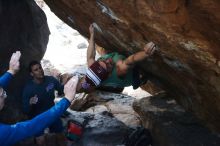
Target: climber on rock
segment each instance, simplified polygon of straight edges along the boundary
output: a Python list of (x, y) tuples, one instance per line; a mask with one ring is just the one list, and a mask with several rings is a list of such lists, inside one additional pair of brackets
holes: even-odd
[(86, 76), (82, 79), (81, 79), (80, 83), (78, 86), (78, 91), (81, 91), (86, 92), (91, 91), (97, 88), (104, 90), (113, 91), (113, 92), (122, 91), (123, 88), (129, 86), (134, 85), (134, 75), (135, 73), (133, 72), (134, 68), (137, 63), (142, 61), (153, 54), (154, 53), (156, 49), (156, 45), (152, 42), (147, 43), (144, 47), (143, 51), (140, 51), (126, 58), (126, 57), (116, 52), (112, 52), (110, 53), (103, 50), (101, 53), (102, 56), (96, 60), (95, 59), (96, 51), (94, 37), (95, 37), (95, 33), (93, 24), (91, 24), (89, 28), (90, 36), (89, 43), (87, 51), (87, 57), (88, 71), (87, 69)]

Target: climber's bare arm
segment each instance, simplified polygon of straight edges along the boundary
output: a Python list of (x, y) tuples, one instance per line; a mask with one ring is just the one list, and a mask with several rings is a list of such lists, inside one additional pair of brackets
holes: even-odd
[(145, 59), (153, 54), (156, 48), (155, 49), (155, 44), (152, 42), (149, 43), (144, 46), (144, 50), (142, 51), (140, 51), (134, 54), (129, 56), (128, 58), (124, 60), (120, 60), (118, 61), (116, 67), (117, 65), (117, 72), (118, 76), (120, 76), (125, 75), (130, 68), (131, 68), (137, 63), (144, 60)]
[(89, 43), (87, 51), (87, 61), (88, 67), (92, 65), (95, 61), (96, 50), (95, 49), (94, 34), (95, 36), (94, 31), (94, 26), (91, 24), (89, 28), (90, 36)]

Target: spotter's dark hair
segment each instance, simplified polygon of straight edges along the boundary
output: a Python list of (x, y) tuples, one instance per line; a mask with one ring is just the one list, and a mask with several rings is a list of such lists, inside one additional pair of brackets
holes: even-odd
[(35, 61), (31, 61), (29, 64), (28, 69), (29, 72), (32, 72), (32, 66), (37, 65), (37, 64), (41, 65), (39, 61), (33, 60)]

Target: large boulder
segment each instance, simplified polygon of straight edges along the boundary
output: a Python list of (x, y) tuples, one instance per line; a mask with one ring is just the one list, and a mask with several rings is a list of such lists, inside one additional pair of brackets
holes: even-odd
[(133, 103), (133, 107), (135, 111), (139, 114), (142, 120), (142, 124), (149, 129), (152, 135), (153, 139), (153, 145), (158, 146), (216, 146), (220, 145), (220, 139), (218, 134), (212, 132), (200, 124), (198, 120), (195, 116), (190, 113), (186, 111), (172, 99), (165, 99), (158, 96), (151, 96), (153, 97), (148, 97), (137, 100)]
[(220, 2), (212, 0), (199, 0), (195, 1), (181, 0), (168, 0), (170, 1), (158, 0), (154, 1), (148, 0), (128, 0), (124, 1), (100, 0), (59, 0), (53, 1), (49, 0), (45, 0), (53, 12), (64, 21), (72, 27), (76, 29), (83, 35), (88, 37), (88, 28), (91, 23), (95, 22), (95, 26), (97, 31), (96, 41), (101, 47), (129, 55), (142, 49), (144, 44), (149, 41), (153, 41), (160, 47), (160, 51), (156, 53), (153, 57), (140, 64), (146, 74), (149, 74), (154, 83), (159, 85), (177, 100), (185, 109), (194, 113), (208, 127), (215, 131), (220, 131), (220, 66), (220, 60), (219, 62), (220, 53), (218, 49), (220, 46), (220, 30), (219, 26), (220, 22)]
[(49, 38), (49, 33), (50, 35), (49, 29), (47, 23), (46, 15), (44, 13), (33, 0), (22, 0), (18, 1), (14, 0), (0, 0), (0, 17), (1, 21), (0, 26), (0, 49), (1, 55), (0, 59), (1, 67), (1, 73), (8, 68), (8, 63), (13, 51), (20, 50), (22, 54), (21, 60), (22, 66), (27, 66), (31, 60), (41, 60), (46, 50), (47, 45)]

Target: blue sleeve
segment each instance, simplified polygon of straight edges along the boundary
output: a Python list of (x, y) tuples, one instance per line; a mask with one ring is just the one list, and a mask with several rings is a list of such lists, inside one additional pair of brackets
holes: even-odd
[(12, 79), (13, 75), (11, 73), (7, 72), (3, 74), (0, 78), (0, 86), (4, 88), (6, 88), (8, 85), (10, 80)]
[(63, 99), (51, 108), (45, 112), (37, 116), (31, 120), (23, 122), (20, 122), (13, 125), (5, 125), (1, 126), (0, 124), (0, 144), (3, 145), (11, 145), (16, 143), (22, 140), (33, 136), (41, 131), (47, 127), (61, 116), (65, 110), (69, 107), (70, 103), (66, 98), (63, 98)]
[(24, 91), (23, 89), (22, 100), (22, 109), (25, 114), (29, 114), (31, 106), (29, 103), (30, 97), (31, 97), (30, 92), (29, 86), (25, 86)]

